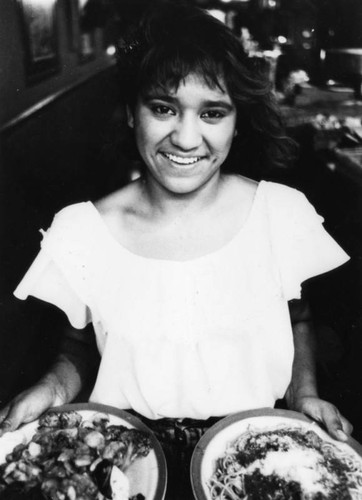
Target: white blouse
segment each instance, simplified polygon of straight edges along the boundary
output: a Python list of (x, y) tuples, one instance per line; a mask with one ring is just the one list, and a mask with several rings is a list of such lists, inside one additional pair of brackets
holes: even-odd
[(72, 326), (80, 329), (93, 322), (102, 362), (90, 400), (124, 409), (132, 409), (149, 418), (176, 417), (207, 418), (211, 416), (222, 416), (238, 411), (275, 405), (275, 400), (283, 397), (290, 381), (293, 357), (293, 340), (287, 301), (300, 297), (301, 283), (307, 279), (335, 268), (348, 260), (348, 256), (322, 227), (323, 221), (301, 192), (279, 184), (262, 181), (259, 185), (247, 221), (232, 239), (220, 249), (201, 257), (185, 261), (158, 260), (133, 254), (114, 239), (94, 205), (90, 201), (69, 206), (57, 213), (49, 230), (44, 235), (40, 252), (14, 293), (17, 298), (24, 299), (31, 295), (56, 305), (66, 313)]

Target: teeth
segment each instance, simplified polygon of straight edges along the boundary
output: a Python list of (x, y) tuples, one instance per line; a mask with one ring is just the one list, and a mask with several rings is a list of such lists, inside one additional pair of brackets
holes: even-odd
[(187, 158), (183, 157), (179, 157), (175, 155), (167, 153), (163, 153), (163, 155), (172, 161), (183, 165), (189, 165), (195, 163), (201, 159), (201, 157), (193, 157)]

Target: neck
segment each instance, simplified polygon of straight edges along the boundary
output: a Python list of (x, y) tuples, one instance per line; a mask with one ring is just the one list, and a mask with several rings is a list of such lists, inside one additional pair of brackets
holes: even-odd
[(214, 177), (194, 191), (186, 193), (175, 193), (168, 190), (162, 186), (153, 178), (146, 174), (142, 179), (142, 190), (143, 198), (149, 206), (149, 213), (160, 216), (176, 216), (178, 217), (187, 216), (193, 213), (199, 213), (214, 204), (220, 193), (220, 189), (224, 179), (218, 172)]

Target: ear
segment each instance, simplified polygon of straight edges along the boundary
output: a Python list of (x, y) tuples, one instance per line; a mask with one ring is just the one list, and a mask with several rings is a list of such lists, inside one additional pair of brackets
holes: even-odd
[(126, 106), (127, 120), (128, 125), (130, 128), (134, 128), (134, 116), (132, 111), (129, 105)]

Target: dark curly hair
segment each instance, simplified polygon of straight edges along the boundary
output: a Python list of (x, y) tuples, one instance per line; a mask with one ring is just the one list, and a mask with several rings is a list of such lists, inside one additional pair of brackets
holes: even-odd
[[(258, 64), (246, 55), (241, 43), (228, 27), (201, 8), (182, 4), (162, 1), (153, 4), (136, 24), (132, 26), (118, 44), (117, 54), (122, 100), (132, 108), (135, 104), (138, 97), (153, 88), (174, 89), (191, 73), (198, 75), (212, 88), (225, 86), (237, 109), (237, 134), (228, 157), (223, 166), (225, 170), (261, 178), (265, 172), (276, 167), (286, 166), (292, 157), (292, 142), (285, 135), (281, 116), (269, 81), (262, 73)], [(134, 150), (134, 144), (128, 136), (128, 150)]]

